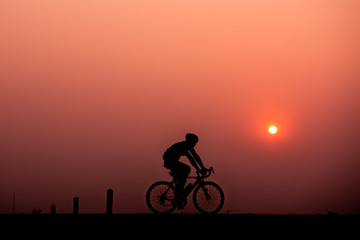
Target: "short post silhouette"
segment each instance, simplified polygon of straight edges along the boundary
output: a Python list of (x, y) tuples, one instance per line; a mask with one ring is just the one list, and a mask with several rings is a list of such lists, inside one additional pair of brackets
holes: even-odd
[(106, 214), (112, 214), (113, 202), (113, 191), (112, 189), (108, 189), (107, 192), (107, 197), (106, 210)]
[(53, 204), (51, 206), (51, 214), (54, 215), (56, 214), (56, 206), (57, 205)]
[(78, 215), (79, 213), (79, 199), (78, 197), (74, 197), (73, 200), (73, 213), (74, 215)]

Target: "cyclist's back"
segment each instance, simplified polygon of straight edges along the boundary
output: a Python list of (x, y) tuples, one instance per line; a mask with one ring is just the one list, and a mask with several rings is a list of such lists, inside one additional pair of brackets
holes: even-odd
[(185, 156), (189, 151), (189, 146), (186, 141), (182, 141), (174, 144), (169, 148), (166, 151), (163, 156), (164, 161), (164, 165), (165, 167), (170, 169), (174, 167), (175, 167), (181, 156)]

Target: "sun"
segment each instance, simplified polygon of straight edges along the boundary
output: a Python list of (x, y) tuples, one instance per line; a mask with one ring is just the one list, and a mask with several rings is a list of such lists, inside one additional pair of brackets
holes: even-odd
[(277, 127), (275, 126), (270, 126), (269, 129), (268, 128), (270, 134), (275, 134), (277, 131)]

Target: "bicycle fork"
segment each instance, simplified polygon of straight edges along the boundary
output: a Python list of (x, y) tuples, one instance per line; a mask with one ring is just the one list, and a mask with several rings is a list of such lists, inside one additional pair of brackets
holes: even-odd
[(208, 189), (205, 188), (204, 184), (201, 184), (201, 189), (202, 189), (207, 200), (211, 199), (211, 197), (208, 192)]

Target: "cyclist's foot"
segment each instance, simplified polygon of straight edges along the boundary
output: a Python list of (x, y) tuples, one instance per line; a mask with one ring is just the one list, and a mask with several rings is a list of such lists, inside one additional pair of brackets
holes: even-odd
[(178, 209), (184, 209), (184, 201), (183, 197), (177, 197), (173, 200), (172, 205), (174, 206)]
[(177, 209), (180, 210), (184, 209), (184, 205), (181, 203), (177, 205)]
[(173, 202), (173, 206), (174, 206), (179, 210), (184, 209), (184, 202), (180, 200), (178, 201)]

